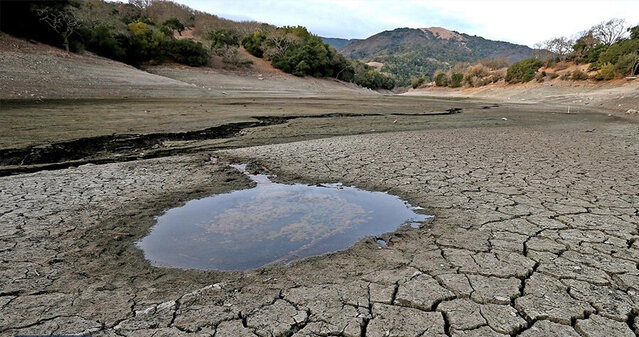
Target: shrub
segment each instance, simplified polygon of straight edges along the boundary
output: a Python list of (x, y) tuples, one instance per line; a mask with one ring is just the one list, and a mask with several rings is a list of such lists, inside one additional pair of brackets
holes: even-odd
[(306, 61), (302, 60), (296, 66), (294, 71), (293, 72), (294, 75), (302, 77), (306, 75), (310, 70), (311, 68), (307, 63)]
[(495, 60), (491, 59), (483, 59), (479, 61), (479, 65), (480, 64), (486, 67), (490, 70), (495, 70), (508, 67), (508, 63), (507, 59), (499, 59)]
[(608, 62), (614, 65), (625, 55), (637, 54), (637, 52), (639, 49), (639, 38), (634, 40), (626, 40), (616, 43), (612, 45), (604, 52), (599, 56), (599, 60), (602, 64)]
[(584, 62), (589, 63), (595, 63), (599, 61), (600, 57), (600, 55), (608, 49), (608, 45), (602, 44), (600, 44), (595, 46), (590, 50), (588, 54), (584, 60)]
[(256, 31), (250, 35), (245, 37), (242, 41), (243, 47), (251, 54), (257, 57), (261, 58), (264, 56), (264, 52), (263, 45), (267, 38), (266, 32)]
[(636, 53), (632, 54), (628, 54), (621, 56), (615, 65), (615, 70), (621, 74), (634, 75), (633, 72), (635, 66), (639, 60), (639, 49)]
[(601, 69), (602, 68), (602, 64), (598, 62), (594, 62), (596, 63), (591, 63), (588, 68), (588, 71), (597, 71)]
[(440, 87), (444, 87), (448, 86), (448, 79), (445, 73), (438, 73), (435, 77), (435, 85)]
[(466, 86), (473, 87), (473, 85), (477, 84), (478, 86), (480, 82), (481, 82), (479, 77), (474, 76), (470, 76), (466, 75), (463, 79), (463, 82)]
[(415, 89), (421, 86), (425, 83), (426, 79), (423, 77), (419, 77), (421, 78), (413, 78), (411, 82), (411, 85), (413, 89)]
[(379, 72), (374, 68), (360, 62), (358, 62), (356, 67), (355, 74), (354, 83), (355, 83), (361, 86), (373, 89), (383, 89), (390, 90), (394, 88), (395, 82), (393, 78)]
[(609, 80), (614, 79), (616, 75), (615, 72), (615, 66), (610, 63), (605, 63), (607, 64), (602, 65), (600, 69), (596, 74), (594, 78), (599, 81), (604, 80)]
[(146, 61), (160, 61), (163, 57), (163, 53), (162, 46), (166, 40), (166, 36), (152, 26), (140, 21), (129, 23), (128, 28), (132, 36), (128, 50), (129, 61), (135, 64)]
[(581, 70), (579, 69), (575, 70), (571, 73), (571, 79), (574, 80), (586, 80), (589, 78), (587, 74)]
[(231, 31), (224, 29), (218, 29), (220, 30), (211, 31), (207, 33), (206, 38), (211, 40), (211, 49), (213, 50), (224, 49), (232, 46), (236, 47), (240, 45), (240, 37), (237, 32)]
[(102, 56), (120, 61), (127, 61), (127, 52), (125, 47), (128, 42), (128, 38), (125, 36), (115, 36), (109, 28), (104, 26), (99, 26), (91, 30), (87, 30), (85, 34), (87, 38), (86, 43), (86, 48), (101, 56)]
[(466, 76), (471, 77), (485, 77), (489, 75), (490, 73), (490, 68), (482, 64), (477, 64), (468, 68)]
[(185, 27), (183, 23), (177, 18), (169, 18), (161, 25), (170, 31), (171, 35), (173, 31), (177, 31), (181, 37), (182, 33), (185, 29)]
[(507, 73), (505, 79), (507, 83), (513, 83), (528, 82), (533, 79), (537, 71), (543, 64), (543, 62), (539, 60), (534, 58), (530, 58), (515, 63), (508, 68)]
[(209, 56), (208, 52), (201, 43), (186, 39), (176, 40), (172, 39), (167, 41), (167, 52), (168, 56), (177, 62), (191, 66), (202, 66), (208, 64)]
[(456, 72), (451, 75), (451, 77), (450, 86), (453, 88), (457, 88), (461, 86), (465, 74)]

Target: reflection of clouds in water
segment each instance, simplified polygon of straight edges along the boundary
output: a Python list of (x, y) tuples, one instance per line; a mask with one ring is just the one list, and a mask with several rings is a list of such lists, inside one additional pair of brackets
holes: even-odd
[(237, 203), (232, 207), (213, 217), (210, 222), (196, 224), (210, 234), (215, 234), (233, 237), (237, 240), (248, 240), (252, 241), (269, 240), (286, 240), (291, 242), (320, 240), (342, 232), (349, 227), (366, 222), (370, 217), (361, 205), (355, 204), (339, 196), (329, 195), (335, 191), (321, 187), (301, 186), (292, 191), (283, 189), (282, 186), (290, 190), (291, 186), (274, 184), (251, 190), (255, 192), (249, 200)]
[(253, 268), (276, 262), (284, 262), (346, 248), (365, 235), (377, 235), (394, 229), (415, 215), (399, 198), (384, 193), (363, 191), (350, 187), (337, 188), (301, 185), (270, 184), (259, 184), (253, 189), (238, 191), (189, 202), (185, 206), (169, 211), (158, 219), (157, 227), (140, 244), (147, 258), (166, 266), (175, 266), (191, 268), (232, 270)]

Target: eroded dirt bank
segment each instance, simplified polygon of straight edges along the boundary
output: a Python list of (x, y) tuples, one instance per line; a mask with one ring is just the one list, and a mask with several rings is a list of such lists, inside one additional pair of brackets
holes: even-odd
[[(90, 333), (95, 336), (171, 336), (175, 335), (238, 336), (636, 336), (639, 307), (639, 219), (639, 125), (600, 114), (549, 115), (546, 111), (526, 112), (522, 110), (480, 121), (472, 114), (455, 115), (456, 121), (424, 126), (422, 130), (371, 133), (372, 126), (402, 124), (384, 117), (355, 121), (353, 131), (364, 125), (370, 133), (223, 151), (213, 153), (222, 158), (215, 164), (209, 163), (211, 153), (98, 165), (4, 177), (0, 178), (0, 308), (0, 334)], [(278, 174), (280, 180), (312, 183), (339, 181), (367, 189), (389, 191), (427, 209), (438, 217), (429, 228), (401, 230), (386, 237), (390, 247), (382, 249), (371, 238), (343, 252), (301, 261), (288, 268), (274, 267), (242, 273), (226, 273), (153, 268), (132, 245), (153, 225), (154, 216), (189, 199), (249, 186), (247, 179), (225, 165), (230, 161), (260, 161)], [(300, 134), (309, 125), (303, 122), (252, 130), (244, 137), (260, 137), (260, 133)]]

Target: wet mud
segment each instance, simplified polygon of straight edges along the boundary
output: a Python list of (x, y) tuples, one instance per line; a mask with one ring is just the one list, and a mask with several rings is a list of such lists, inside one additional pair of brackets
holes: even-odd
[[(384, 114), (358, 113), (328, 113), (319, 115), (307, 116), (296, 116), (268, 117), (262, 116), (250, 117), (256, 122), (248, 122), (230, 123), (219, 126), (194, 131), (170, 133), (134, 134), (117, 134), (105, 136), (89, 137), (75, 140), (21, 148), (0, 149), (0, 176), (64, 168), (90, 163), (97, 164), (128, 161), (146, 158), (153, 158), (169, 156), (182, 153), (194, 152), (193, 141), (201, 141), (237, 137), (242, 130), (253, 128), (283, 124), (295, 119), (318, 119), (358, 117), (362, 118), (388, 115)], [(443, 112), (415, 113), (408, 113), (396, 114), (391, 116), (442, 116), (461, 113), (463, 108), (450, 108)], [(186, 145), (166, 145), (175, 142), (191, 142)]]

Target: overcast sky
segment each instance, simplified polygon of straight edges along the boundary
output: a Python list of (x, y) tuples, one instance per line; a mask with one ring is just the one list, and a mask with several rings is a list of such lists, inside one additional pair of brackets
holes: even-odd
[(570, 37), (600, 22), (614, 18), (624, 18), (630, 26), (639, 25), (639, 0), (367, 0), (184, 0), (173, 0), (192, 8), (235, 20), (253, 20), (278, 25), (303, 25), (313, 33), (324, 37), (365, 38), (382, 31), (403, 27), (419, 28), (437, 26), (494, 40), (499, 40), (528, 45), (561, 36)]

